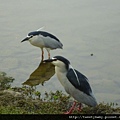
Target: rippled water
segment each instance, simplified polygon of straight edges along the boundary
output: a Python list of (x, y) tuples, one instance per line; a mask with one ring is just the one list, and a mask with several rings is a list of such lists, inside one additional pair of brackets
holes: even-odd
[[(0, 2), (0, 64), (0, 71), (4, 71), (9, 75), (14, 77), (15, 79), (13, 86), (19, 86), (28, 79), (30, 74), (37, 68), (40, 62), (40, 58), (41, 52), (39, 48), (31, 46), (28, 42), (21, 43), (21, 40), (26, 36), (28, 32), (32, 31), (44, 26), (44, 30), (48, 31), (52, 33), (58, 37), (64, 45), (64, 50), (55, 50), (51, 51), (51, 56), (57, 55), (61, 55), (67, 57), (71, 62), (72, 66), (88, 77), (96, 97), (98, 101), (112, 102), (116, 102), (120, 103), (120, 82), (119, 78), (120, 74), (120, 27), (120, 0), (62, 0), (58, 1), (54, 0), (33, 0), (20, 1), (12, 0), (10, 1), (6, 0)], [(63, 88), (55, 76), (53, 76), (51, 80), (47, 82), (44, 86), (37, 86), (41, 92), (46, 91), (53, 90), (63, 90)], [(47, 59), (47, 51), (45, 55)], [(93, 54), (93, 56), (90, 55)]]

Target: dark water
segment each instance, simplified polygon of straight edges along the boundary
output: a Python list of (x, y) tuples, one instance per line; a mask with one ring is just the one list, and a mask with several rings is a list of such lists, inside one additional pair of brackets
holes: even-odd
[[(120, 73), (120, 11), (120, 0), (62, 0), (58, 1), (54, 0), (33, 0), (20, 1), (12, 0), (10, 1), (6, 0), (0, 2), (0, 64), (0, 71), (3, 71), (14, 77), (15, 79), (13, 86), (19, 86), (28, 79), (30, 74), (37, 68), (40, 62), (40, 56), (41, 52), (39, 48), (31, 46), (28, 42), (21, 43), (20, 41), (26, 36), (28, 32), (32, 31), (44, 26), (44, 30), (48, 31), (52, 33), (58, 37), (64, 45), (64, 49), (51, 51), (51, 56), (60, 55), (64, 56), (71, 61), (72, 66), (87, 76), (89, 79), (97, 100), (101, 102), (103, 101), (108, 102), (116, 102), (120, 103), (120, 79), (119, 81)], [(54, 91), (58, 89), (63, 91), (63, 88), (55, 76), (53, 76), (51, 80), (47, 82), (44, 86), (40, 86), (38, 87), (41, 92), (53, 90)], [(47, 59), (47, 51), (45, 55)], [(90, 55), (93, 54), (93, 56)]]

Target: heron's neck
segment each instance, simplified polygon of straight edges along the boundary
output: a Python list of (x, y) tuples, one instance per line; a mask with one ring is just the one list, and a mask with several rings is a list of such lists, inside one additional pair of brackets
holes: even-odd
[(65, 67), (61, 67), (55, 66), (55, 72), (58, 73), (67, 73), (67, 71)]

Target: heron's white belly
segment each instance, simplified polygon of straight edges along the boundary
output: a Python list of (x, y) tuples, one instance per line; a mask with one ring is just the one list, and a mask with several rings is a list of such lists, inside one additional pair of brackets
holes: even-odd
[(75, 92), (75, 90), (76, 88), (71, 84), (67, 78), (65, 73), (60, 72), (56, 72), (58, 79), (65, 89), (67, 93), (71, 95), (71, 93)]
[(42, 39), (40, 40), (36, 39), (32, 40), (32, 38), (29, 42), (33, 45), (37, 47), (43, 48), (45, 46), (43, 40)]
[(77, 89), (71, 84), (67, 78), (65, 73), (59, 72), (56, 71), (57, 76), (60, 82), (63, 86), (68, 94), (69, 94), (76, 100), (81, 103), (83, 103), (90, 106), (95, 106), (97, 103), (94, 97), (88, 95)]

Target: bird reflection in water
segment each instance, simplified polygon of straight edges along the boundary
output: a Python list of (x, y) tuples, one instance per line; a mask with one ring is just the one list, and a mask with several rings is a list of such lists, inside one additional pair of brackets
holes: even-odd
[(26, 80), (23, 84), (24, 85), (35, 86), (41, 84), (43, 85), (45, 81), (48, 81), (55, 73), (55, 68), (53, 64), (51, 63), (44, 63), (41, 61), (37, 69), (33, 72), (31, 74), (29, 77), (30, 78)]

